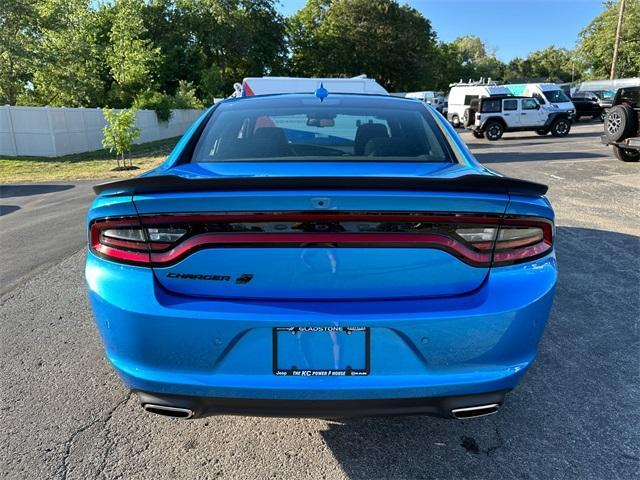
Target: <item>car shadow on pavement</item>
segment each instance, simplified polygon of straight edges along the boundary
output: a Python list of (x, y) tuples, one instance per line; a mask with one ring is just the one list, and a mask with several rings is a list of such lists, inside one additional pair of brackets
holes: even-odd
[(321, 434), (349, 479), (419, 478), (633, 478), (640, 466), (640, 430), (636, 427), (640, 411), (637, 394), (639, 340), (637, 327), (640, 316), (640, 236), (573, 227), (558, 227), (556, 249), (560, 273), (554, 307), (536, 361), (519, 387), (508, 395), (504, 406), (496, 415), (471, 420), (459, 421), (417, 416), (368, 418), (331, 422)]
[(581, 138), (598, 138), (604, 133), (599, 130), (597, 131), (572, 131), (565, 137), (555, 137), (551, 135), (541, 136), (536, 134), (532, 135), (521, 135), (513, 136), (509, 134), (505, 134), (508, 135), (502, 138), (505, 140), (526, 140), (532, 138), (548, 139), (556, 141), (563, 141), (564, 139)]
[(14, 212), (20, 209), (20, 207), (15, 205), (0, 205), (0, 216), (3, 216)]
[(591, 159), (610, 158), (609, 154), (601, 153), (566, 151), (560, 151), (558, 152), (536, 152), (530, 153), (500, 152), (474, 153), (474, 157), (483, 164), (538, 161), (566, 160), (587, 159)]
[(27, 184), (23, 185), (0, 185), (0, 198), (10, 198), (27, 196), (58, 192), (68, 190), (74, 188), (75, 186), (71, 184)]

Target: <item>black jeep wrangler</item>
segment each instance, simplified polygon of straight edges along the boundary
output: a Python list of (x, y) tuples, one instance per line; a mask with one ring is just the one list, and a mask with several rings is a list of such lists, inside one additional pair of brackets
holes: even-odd
[(607, 145), (612, 145), (616, 156), (620, 160), (627, 162), (636, 162), (640, 161), (640, 86), (620, 88), (617, 92), (613, 101), (613, 106), (608, 110), (604, 125), (604, 134), (601, 138), (603, 143)]

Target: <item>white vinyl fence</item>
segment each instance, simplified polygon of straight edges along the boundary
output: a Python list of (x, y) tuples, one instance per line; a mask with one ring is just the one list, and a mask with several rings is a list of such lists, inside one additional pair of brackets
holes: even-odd
[[(21, 107), (11, 106), (0, 106), (0, 155), (11, 156), (35, 156), (54, 157), (102, 149), (103, 128), (106, 123), (104, 119), (102, 109), (94, 108)], [(205, 110), (174, 110), (169, 122), (159, 122), (153, 110), (138, 110), (135, 124), (141, 129), (141, 136), (134, 143), (143, 143), (182, 135)]]

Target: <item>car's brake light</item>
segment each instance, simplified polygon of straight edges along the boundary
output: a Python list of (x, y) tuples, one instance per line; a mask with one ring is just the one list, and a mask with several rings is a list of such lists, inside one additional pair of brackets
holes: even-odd
[(528, 219), (508, 218), (503, 221), (496, 239), (493, 258), (493, 266), (501, 266), (524, 262), (549, 253), (553, 247), (554, 227), (552, 221), (541, 219)]
[(99, 256), (118, 262), (146, 266), (168, 266), (203, 248), (257, 247), (262, 248), (294, 247), (309, 248), (431, 248), (446, 251), (472, 266), (507, 265), (530, 260), (547, 253), (553, 246), (553, 224), (549, 220), (511, 217), (503, 220), (497, 215), (420, 213), (326, 212), (320, 213), (258, 212), (248, 213), (186, 214), (95, 220), (90, 225), (90, 248)]
[(90, 228), (90, 246), (93, 251), (103, 257), (126, 263), (145, 265), (151, 263), (150, 251), (165, 250), (187, 233), (186, 229), (170, 227), (148, 228), (144, 229), (138, 219), (133, 217), (113, 220), (109, 219), (93, 221)]

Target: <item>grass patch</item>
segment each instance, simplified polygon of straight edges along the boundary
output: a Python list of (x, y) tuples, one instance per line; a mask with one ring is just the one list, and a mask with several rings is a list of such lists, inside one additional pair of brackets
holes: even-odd
[(17, 183), (40, 182), (55, 180), (113, 179), (132, 177), (157, 166), (162, 163), (178, 141), (180, 137), (176, 137), (137, 145), (132, 150), (133, 165), (140, 168), (136, 170), (122, 171), (112, 171), (117, 165), (115, 156), (104, 150), (64, 156), (55, 158), (37, 157), (0, 157), (0, 184)]

